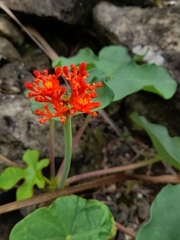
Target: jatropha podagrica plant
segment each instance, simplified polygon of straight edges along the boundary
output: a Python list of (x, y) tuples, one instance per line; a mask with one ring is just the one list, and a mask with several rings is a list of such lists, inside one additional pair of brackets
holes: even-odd
[[(65, 157), (64, 161), (59, 170), (56, 176), (58, 186), (62, 188), (69, 173), (72, 153), (72, 137), (71, 120), (71, 116), (75, 115), (77, 111), (78, 112), (89, 114), (92, 116), (96, 116), (97, 114), (94, 110), (102, 104), (99, 102), (93, 102), (92, 99), (96, 98), (97, 94), (95, 91), (96, 88), (100, 88), (103, 84), (101, 82), (89, 84), (84, 80), (90, 76), (85, 69), (87, 64), (83, 62), (80, 66), (76, 66), (72, 63), (69, 70), (67, 66), (61, 67), (55, 67), (55, 74), (49, 74), (47, 69), (44, 70), (42, 75), (38, 70), (34, 71), (35, 78), (33, 83), (27, 82), (26, 81), (25, 85), (30, 91), (28, 94), (28, 98), (34, 98), (35, 101), (43, 104), (41, 110), (36, 108), (35, 114), (43, 117), (38, 121), (42, 124), (51, 119), (59, 117), (60, 118), (60, 122), (64, 124), (65, 150)], [(53, 139), (50, 139), (50, 161), (51, 177), (53, 177), (55, 172), (54, 168), (53, 145)], [(64, 78), (67, 82), (67, 87), (60, 84), (60, 77)], [(50, 135), (52, 138), (54, 130), (50, 128)], [(52, 122), (50, 121), (50, 127)]]
[[(48, 75), (48, 70), (46, 69), (42, 72), (45, 74), (41, 74), (39, 71), (35, 70), (34, 73), (35, 76), (34, 83), (26, 82), (25, 85), (31, 92), (28, 93), (28, 98), (34, 98), (35, 101), (40, 102), (44, 102), (44, 111), (36, 109), (35, 114), (42, 116), (44, 117), (40, 119), (40, 123), (44, 123), (48, 120), (55, 117), (60, 117), (60, 120), (63, 124), (66, 120), (67, 114), (74, 115), (77, 111), (89, 114), (96, 117), (97, 113), (91, 110), (100, 106), (100, 102), (92, 102), (92, 99), (97, 97), (97, 94), (94, 89), (102, 86), (102, 82), (90, 84), (85, 82), (85, 79), (90, 76), (85, 69), (86, 67), (86, 63), (80, 63), (80, 67), (76, 66), (76, 68), (72, 63), (70, 66), (70, 72), (67, 66), (61, 67), (63, 68), (57, 67), (55, 69), (55, 74)], [(70, 86), (70, 91), (65, 87), (60, 85), (59, 77), (61, 76), (66, 79)], [(52, 104), (53, 112), (49, 110), (47, 103)]]
[[(34, 71), (35, 78), (33, 83), (27, 82), (24, 85), (30, 90), (28, 93), (28, 98), (34, 98), (35, 101), (43, 104), (35, 110), (35, 114), (41, 116), (40, 123), (42, 124), (50, 120), (50, 180), (41, 174), (42, 168), (47, 166), (49, 159), (38, 161), (38, 155), (37, 151), (29, 152), (31, 156), (27, 156), (23, 157), (30, 166), (26, 172), (31, 172), (31, 176), (27, 185), (36, 185), (43, 189), (45, 181), (51, 190), (64, 187), (70, 168), (72, 152), (72, 140), (71, 117), (78, 112), (85, 113), (95, 117), (98, 114), (94, 111), (102, 104), (98, 101), (94, 102), (92, 100), (97, 97), (95, 89), (103, 86), (101, 82), (89, 84), (85, 80), (89, 75), (85, 69), (87, 63), (81, 63), (79, 67), (72, 64), (69, 71), (67, 66), (55, 68), (55, 74), (50, 75), (45, 68), (42, 75), (38, 70)], [(58, 200), (47, 209), (45, 208), (39, 209), (28, 216), (31, 222), (31, 215), (39, 224), (27, 224), (25, 219), (24, 228), (17, 224), (12, 231), (10, 238), (12, 240), (23, 239), (27, 238), (28, 240), (40, 238), (45, 239), (55, 238), (62, 239), (72, 239), (73, 237), (81, 239), (87, 234), (89, 238), (99, 239), (100, 234), (105, 239), (109, 239), (116, 234), (116, 230), (115, 223), (111, 213), (107, 206), (95, 200), (87, 201), (74, 195)], [(62, 123), (64, 128), (65, 148), (65, 157), (55, 177), (54, 164), (53, 143), (54, 145), (54, 118), (58, 119)], [(64, 78), (67, 82), (67, 88), (60, 83), (60, 77)], [(69, 218), (67, 219), (66, 214), (63, 214), (63, 209), (68, 209)], [(44, 229), (44, 225), (48, 224), (48, 232), (42, 231), (42, 226)], [(19, 200), (22, 198), (23, 185), (21, 189)], [(30, 197), (32, 192), (30, 189), (30, 194), (25, 196)], [(54, 227), (49, 230), (49, 224)], [(84, 232), (84, 223), (87, 225)], [(93, 218), (90, 224), (89, 218)], [(35, 161), (31, 162), (35, 156)], [(31, 226), (27, 230), (26, 226)], [(22, 177), (25, 178), (22, 172)], [(66, 203), (66, 208), (64, 207)]]

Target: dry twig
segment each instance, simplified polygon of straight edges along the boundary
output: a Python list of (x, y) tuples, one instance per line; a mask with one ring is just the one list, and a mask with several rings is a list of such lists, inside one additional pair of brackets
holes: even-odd
[(0, 160), (1, 160), (7, 164), (7, 165), (14, 166), (18, 166), (18, 165), (9, 159), (5, 157), (0, 154)]
[(68, 195), (84, 191), (90, 189), (96, 188), (100, 186), (125, 180), (126, 179), (126, 175), (122, 176), (119, 174), (112, 174), (114, 175), (103, 177), (101, 178), (96, 180), (81, 184), (70, 187), (52, 192), (44, 193), (34, 197), (28, 199), (17, 201), (0, 206), (0, 214), (7, 212), (8, 212), (19, 209), (24, 207), (29, 206), (36, 204), (40, 204), (39, 203), (48, 201), (53, 200), (58, 197), (65, 195)]

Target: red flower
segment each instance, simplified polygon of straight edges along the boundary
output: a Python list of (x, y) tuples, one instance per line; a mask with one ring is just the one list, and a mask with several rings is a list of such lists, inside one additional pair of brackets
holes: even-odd
[(26, 88), (27, 88), (33, 92), (31, 92), (28, 93), (28, 98), (35, 97), (35, 100), (38, 102), (49, 102), (53, 104), (54, 104), (54, 101), (58, 101), (62, 99), (60, 98), (64, 93), (66, 90), (66, 88), (59, 85), (59, 81), (58, 78), (61, 74), (61, 69), (62, 68), (58, 67), (54, 69), (56, 74), (48, 75), (48, 70), (46, 69), (42, 72), (44, 72), (44, 75), (42, 75), (39, 71), (35, 70), (33, 74), (37, 77), (35, 78), (34, 79), (34, 83), (32, 84), (28, 82), (25, 83)]
[[(47, 103), (51, 103), (54, 111), (50, 111), (46, 103), (43, 105), (44, 111), (38, 110), (35, 111), (36, 114), (45, 117), (40, 119), (40, 123), (43, 123), (52, 118), (56, 117), (60, 117), (60, 122), (64, 123), (66, 119), (66, 115), (68, 114), (74, 115), (77, 111), (86, 113), (96, 117), (97, 113), (90, 111), (100, 106), (100, 102), (92, 102), (92, 98), (97, 98), (97, 93), (95, 92), (95, 88), (101, 87), (102, 83), (100, 82), (96, 84), (95, 83), (91, 84), (86, 83), (85, 80), (89, 75), (85, 69), (87, 63), (81, 63), (80, 67), (72, 65), (70, 66), (71, 70), (69, 73), (67, 65), (62, 68), (59, 67), (55, 68), (55, 74), (49, 75), (47, 70), (45, 69), (42, 74), (36, 70), (34, 72), (35, 78), (33, 83), (25, 82), (25, 87), (32, 91), (28, 93), (28, 98), (34, 97), (35, 101)], [(60, 86), (60, 83), (58, 79), (61, 75), (63, 77), (69, 82), (71, 89), (71, 95), (68, 94), (65, 87)]]
[(92, 102), (90, 97), (87, 93), (84, 97), (73, 97), (73, 108), (76, 113), (76, 111), (83, 112), (89, 114), (93, 116), (97, 116), (97, 113), (96, 112), (92, 112), (90, 111), (94, 108), (96, 108), (100, 106), (100, 102)]
[(77, 65), (76, 67), (72, 64), (70, 65), (71, 71), (71, 73), (68, 72), (68, 68), (66, 66), (63, 68), (63, 72), (62, 74), (70, 84), (72, 91), (71, 97), (70, 97), (69, 101), (73, 107), (72, 109), (74, 113), (77, 111), (87, 113), (93, 116), (97, 116), (97, 113), (90, 111), (94, 108), (96, 108), (100, 106), (100, 102), (93, 102), (92, 103), (91, 98), (96, 98), (97, 94), (94, 89), (97, 88), (102, 87), (102, 83), (100, 82), (96, 84), (95, 83), (91, 84), (85, 83), (85, 79), (90, 76), (85, 69), (86, 65), (86, 63), (82, 62), (79, 68)]

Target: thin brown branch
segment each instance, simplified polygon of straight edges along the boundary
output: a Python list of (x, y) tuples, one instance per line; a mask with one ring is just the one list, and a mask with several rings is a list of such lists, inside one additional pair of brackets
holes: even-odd
[(1, 160), (7, 164), (7, 165), (14, 166), (19, 166), (17, 164), (5, 157), (0, 154), (0, 160)]
[(73, 139), (72, 147), (72, 151), (74, 151), (75, 148), (83, 133), (88, 124), (90, 119), (91, 119), (91, 116), (88, 114), (84, 120), (84, 121), (78, 131)]
[(50, 59), (53, 61), (54, 61), (59, 57), (57, 53), (54, 50), (47, 42), (40, 34), (36, 29), (29, 25), (25, 25), (26, 29), (28, 29), (28, 30), (39, 42), (46, 50)]
[(80, 180), (85, 179), (92, 177), (103, 175), (111, 174), (119, 172), (131, 170), (146, 166), (154, 163), (160, 161), (160, 160), (157, 155), (157, 157), (137, 163), (127, 165), (118, 167), (111, 168), (107, 169), (103, 169), (89, 172), (77, 175), (75, 175), (67, 179), (67, 183), (71, 183), (76, 182)]
[[(54, 54), (52, 53), (54, 52), (49, 51), (49, 47), (48, 49), (46, 49), (46, 45), (44, 46), (39, 42), (27, 28), (21, 23), (13, 13), (4, 3), (5, 2), (0, 1), (0, 8), (2, 8), (16, 23), (22, 28), (24, 32), (26, 32), (33, 41), (38, 45), (41, 50), (43, 50), (46, 55), (53, 61), (56, 59)], [(42, 41), (45, 42), (45, 41), (46, 40)]]
[(118, 127), (113, 121), (107, 114), (104, 110), (99, 110), (99, 113), (103, 119), (104, 119), (106, 123), (108, 123), (111, 127), (116, 133), (119, 138), (121, 135), (120, 129)]
[(85, 183), (66, 188), (66, 189), (54, 191), (55, 192), (50, 192), (41, 194), (32, 198), (23, 200), (17, 201), (0, 206), (0, 214), (7, 212), (8, 212), (19, 209), (24, 207), (29, 206), (43, 202), (49, 201), (61, 196), (66, 195), (68, 195), (84, 191), (90, 189), (97, 188), (97, 187), (121, 181), (123, 181), (127, 178), (125, 175), (123, 176), (119, 174), (113, 174), (113, 175), (100, 178), (100, 179), (95, 180)]
[(134, 238), (136, 237), (136, 233), (132, 230), (128, 228), (124, 227), (124, 226), (117, 222), (115, 222), (117, 228), (121, 231)]
[(173, 176), (171, 175), (152, 176), (149, 176), (143, 175), (133, 174), (128, 176), (130, 177), (128, 178), (133, 179), (138, 179), (142, 180), (149, 181), (156, 183), (171, 183), (175, 184), (180, 183), (180, 175)]

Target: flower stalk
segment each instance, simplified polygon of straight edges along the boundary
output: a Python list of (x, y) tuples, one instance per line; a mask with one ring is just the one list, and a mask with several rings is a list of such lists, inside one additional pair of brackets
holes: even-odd
[[(72, 134), (71, 119), (71, 115), (67, 115), (66, 121), (65, 121), (64, 125), (64, 129), (65, 147), (65, 155), (64, 162), (61, 169), (62, 169), (62, 173), (61, 171), (58, 171), (58, 173), (56, 177), (57, 178), (59, 182), (58, 184), (58, 188), (63, 188), (64, 185), (69, 173), (71, 163), (72, 153)], [(60, 182), (59, 180), (60, 178)]]
[(50, 165), (50, 174), (51, 178), (55, 176), (55, 168), (54, 153), (54, 127), (55, 123), (54, 120), (50, 119), (49, 133), (50, 137), (49, 135), (50, 139), (49, 142), (49, 149)]

